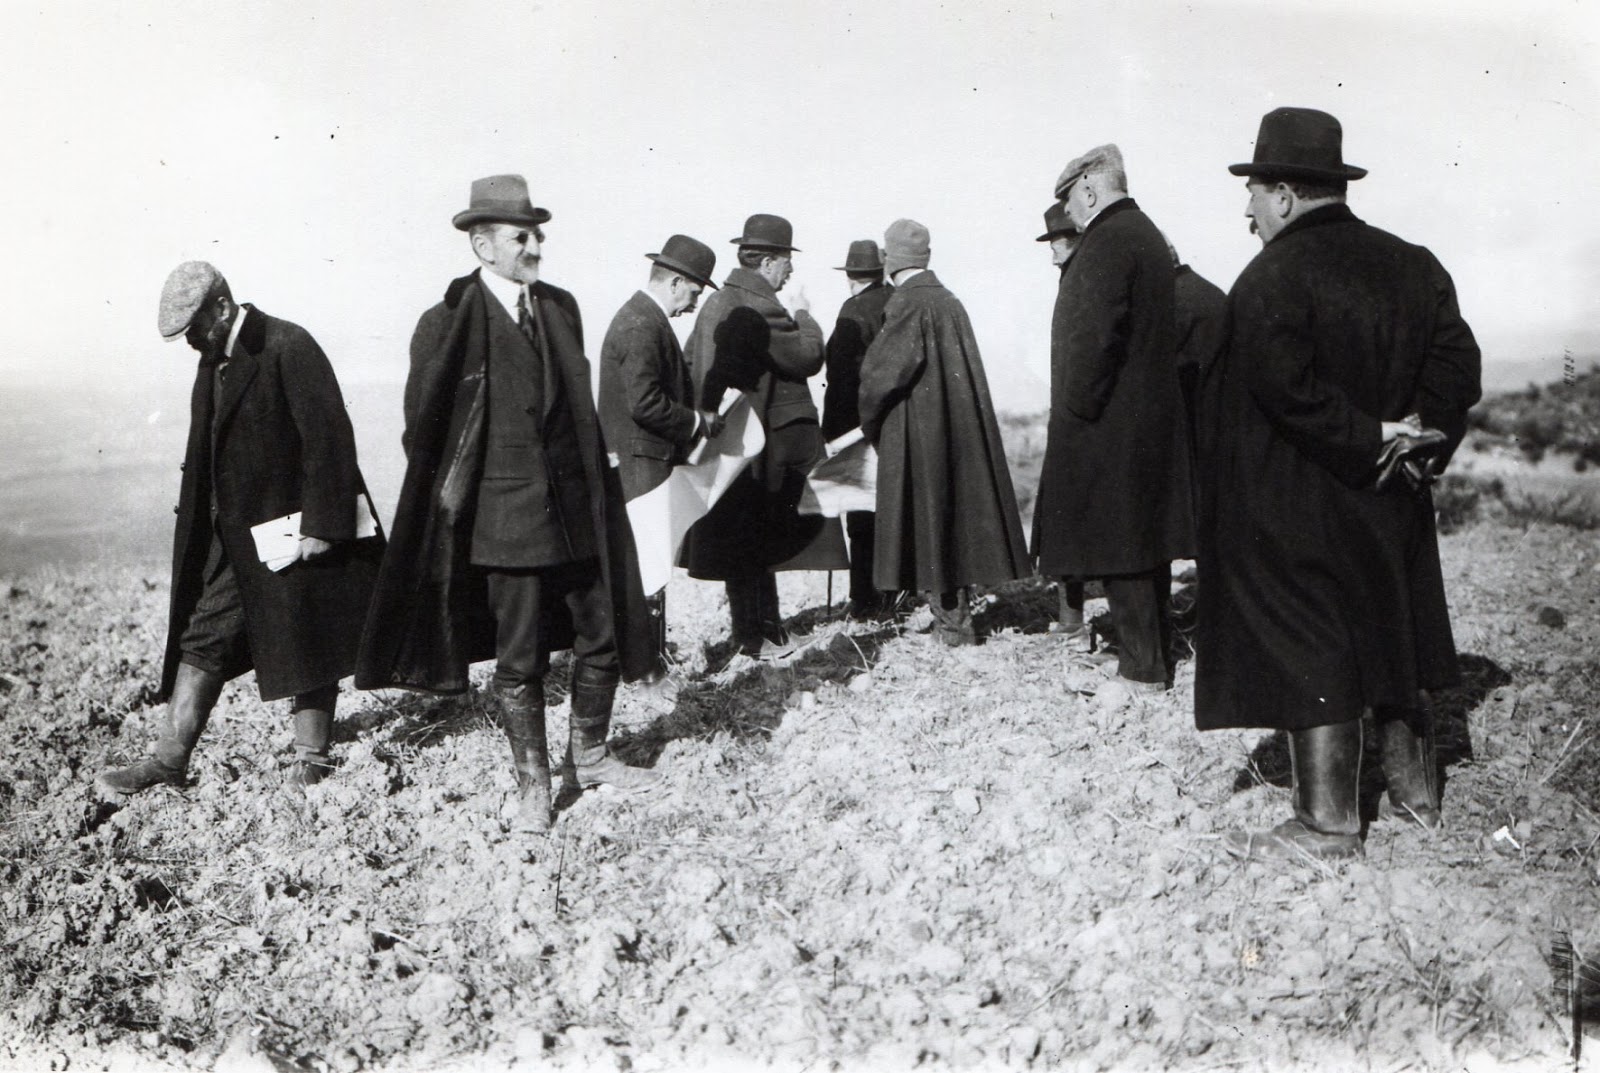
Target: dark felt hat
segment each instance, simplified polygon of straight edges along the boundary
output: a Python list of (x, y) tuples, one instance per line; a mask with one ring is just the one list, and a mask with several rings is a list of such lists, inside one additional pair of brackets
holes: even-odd
[(783, 217), (769, 214), (754, 214), (747, 219), (741, 236), (730, 241), (740, 246), (799, 252), (792, 244), (793, 232), (791, 223)]
[(1359, 179), (1367, 174), (1366, 169), (1345, 164), (1342, 159), (1342, 129), (1338, 119), (1327, 113), (1309, 108), (1283, 107), (1269, 112), (1262, 118), (1255, 144), (1254, 158), (1250, 163), (1236, 164), (1229, 167), (1231, 174), (1283, 180), (1302, 180), (1312, 182), (1346, 181)]
[(532, 205), (525, 179), (521, 175), (509, 174), (492, 176), (476, 180), (471, 185), (469, 208), (453, 216), (453, 223), (456, 228), (464, 231), (481, 222), (502, 222), (523, 226), (537, 226), (549, 221), (552, 216), (546, 209)]
[(882, 251), (877, 242), (871, 239), (852, 241), (847, 252), (846, 263), (842, 266), (836, 266), (837, 270), (860, 274), (883, 273), (884, 265)]
[(1058, 200), (1044, 211), (1045, 232), (1035, 240), (1039, 242), (1047, 242), (1059, 237), (1077, 236), (1079, 231), (1069, 218), (1065, 203)]
[(717, 286), (712, 280), (716, 260), (714, 252), (706, 245), (691, 237), (679, 233), (668, 238), (660, 253), (652, 253), (645, 255), (656, 264), (678, 273), (704, 286), (717, 290)]

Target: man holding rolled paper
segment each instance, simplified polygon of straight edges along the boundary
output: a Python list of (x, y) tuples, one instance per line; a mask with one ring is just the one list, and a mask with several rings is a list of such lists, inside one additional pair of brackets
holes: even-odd
[(263, 701), (292, 697), (295, 761), (289, 780), (300, 787), (321, 781), (330, 770), (329, 747), (339, 679), (351, 673), (382, 546), (358, 464), (353, 432), (333, 369), (317, 343), (303, 328), (234, 301), (227, 280), (210, 263), (184, 262), (168, 276), (161, 298), (157, 327), (168, 341), (182, 336), (202, 355), (191, 398), (191, 420), (175, 528), (170, 619), (160, 694), (168, 703), (167, 721), (149, 757), (126, 767), (103, 771), (96, 782), (103, 791), (120, 797), (186, 781), (190, 757), (225, 681), (254, 668)]

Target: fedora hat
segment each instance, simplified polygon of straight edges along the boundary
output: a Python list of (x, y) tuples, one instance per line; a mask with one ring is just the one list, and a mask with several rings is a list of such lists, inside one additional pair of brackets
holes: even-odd
[(456, 228), (464, 231), (481, 222), (502, 222), (524, 226), (536, 226), (549, 221), (552, 216), (546, 209), (532, 205), (526, 181), (521, 175), (507, 174), (477, 179), (471, 185), (469, 207), (454, 216), (453, 223)]
[(769, 214), (755, 214), (748, 217), (741, 236), (730, 241), (736, 245), (799, 252), (792, 244), (793, 231), (790, 222), (783, 217)]
[(656, 264), (678, 273), (704, 286), (717, 290), (717, 285), (711, 279), (715, 269), (715, 254), (708, 246), (691, 237), (675, 233), (665, 242), (660, 253), (652, 253), (645, 255)]
[(1047, 242), (1059, 237), (1078, 236), (1080, 233), (1068, 216), (1065, 202), (1057, 201), (1044, 211), (1045, 232), (1035, 240), (1039, 242)]
[(1342, 160), (1342, 129), (1338, 119), (1327, 113), (1309, 108), (1281, 107), (1268, 113), (1261, 119), (1252, 162), (1230, 165), (1229, 170), (1233, 175), (1280, 179), (1314, 181), (1346, 181), (1359, 179), (1367, 174), (1366, 169), (1345, 164)]
[(836, 266), (838, 270), (858, 274), (882, 273), (885, 268), (881, 249), (876, 241), (871, 239), (851, 241), (847, 252), (846, 263), (842, 266)]

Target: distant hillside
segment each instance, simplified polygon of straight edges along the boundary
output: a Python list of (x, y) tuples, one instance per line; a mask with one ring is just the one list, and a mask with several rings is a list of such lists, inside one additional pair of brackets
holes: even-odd
[(1536, 462), (1549, 450), (1573, 455), (1575, 467), (1581, 470), (1600, 461), (1600, 366), (1592, 365), (1588, 370), (1555, 383), (1542, 386), (1531, 384), (1520, 390), (1489, 394), (1469, 414), (1469, 427), (1486, 436), (1505, 440)]

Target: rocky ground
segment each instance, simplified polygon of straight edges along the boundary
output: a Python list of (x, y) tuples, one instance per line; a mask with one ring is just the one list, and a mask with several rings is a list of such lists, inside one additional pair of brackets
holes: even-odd
[[(1272, 734), (1194, 732), (1190, 659), (1167, 696), (1134, 698), (1046, 631), (1054, 599), (1036, 582), (991, 594), (978, 619), (986, 643), (957, 651), (935, 645), (916, 616), (902, 625), (857, 625), (826, 608), (822, 575), (784, 576), (782, 598), (814, 643), (780, 666), (726, 658), (721, 587), (679, 579), (668, 600), (682, 692), (669, 713), (624, 690), (616, 729), (625, 755), (666, 775), (665, 791), (637, 800), (597, 791), (566, 800), (548, 839), (512, 836), (507, 748), (473, 697), (441, 701), (394, 693), (343, 695), (337, 777), (301, 796), (281, 784), (290, 736), (286, 712), (257, 701), (250, 678), (230, 685), (200, 749), (190, 789), (155, 791), (117, 810), (95, 799), (93, 772), (144, 750), (163, 711), (152, 703), (168, 590), (161, 571), (40, 572), (0, 583), (0, 1067), (290, 1069), (1141, 1069), (1536, 1070), (1570, 1066), (1571, 1024), (1549, 957), (1559, 936), (1600, 962), (1600, 848), (1595, 737), (1600, 549), (1591, 535), (1560, 527), (1480, 524), (1443, 541), (1466, 684), (1439, 697), (1447, 827), (1431, 834), (1376, 814), (1380, 783), (1369, 786), (1366, 858), (1343, 866), (1243, 865), (1222, 852), (1220, 831), (1276, 822), (1288, 809), (1286, 749)], [(565, 734), (565, 691), (554, 683), (551, 735)], [(1580, 1067), (1598, 1069), (1599, 1033)]]

